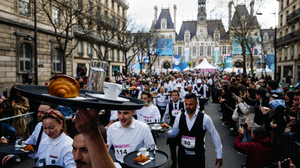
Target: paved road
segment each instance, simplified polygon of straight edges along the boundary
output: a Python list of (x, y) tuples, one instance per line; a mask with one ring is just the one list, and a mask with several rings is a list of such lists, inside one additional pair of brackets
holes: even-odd
[[(223, 147), (223, 164), (222, 168), (239, 168), (242, 163), (245, 163), (246, 159), (246, 157), (239, 155), (233, 148), (233, 142), (235, 138), (235, 137), (228, 136), (229, 132), (229, 128), (223, 127), (219, 118), (221, 117), (222, 113), (218, 112), (219, 105), (211, 102), (207, 105), (205, 105), (205, 113), (211, 117), (216, 128), (220, 135)], [(206, 153), (206, 167), (208, 168), (212, 167), (216, 167), (215, 164), (216, 155), (215, 148), (212, 142), (208, 133), (206, 133), (205, 139), (206, 145), (205, 143)], [(162, 150), (166, 152), (170, 155), (169, 149), (167, 145), (166, 144), (166, 138), (162, 135), (160, 135), (157, 139), (157, 145), (159, 150)], [(34, 166), (34, 163), (32, 159), (23, 159), (21, 163), (13, 166), (15, 168), (19, 168), (30, 167)], [(169, 168), (171, 164), (170, 158), (169, 161), (163, 166), (160, 168)]]

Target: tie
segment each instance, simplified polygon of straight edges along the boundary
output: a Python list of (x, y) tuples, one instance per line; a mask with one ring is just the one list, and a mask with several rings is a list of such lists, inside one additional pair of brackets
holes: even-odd
[(177, 109), (177, 104), (175, 102), (175, 109)]

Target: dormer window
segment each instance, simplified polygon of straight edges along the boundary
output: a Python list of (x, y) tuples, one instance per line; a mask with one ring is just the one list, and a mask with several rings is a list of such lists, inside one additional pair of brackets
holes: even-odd
[(185, 34), (185, 42), (189, 42), (190, 40), (190, 35), (189, 34)]
[(162, 20), (161, 18), (161, 29), (167, 29), (167, 21), (164, 17)]

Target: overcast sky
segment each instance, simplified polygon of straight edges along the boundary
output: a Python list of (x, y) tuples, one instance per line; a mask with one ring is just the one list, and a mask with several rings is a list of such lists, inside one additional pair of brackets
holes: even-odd
[[(182, 21), (191, 20), (196, 20), (197, 16), (197, 12), (198, 6), (197, 4), (198, 0), (126, 0), (129, 2), (128, 17), (134, 19), (139, 25), (144, 26), (150, 28), (151, 24), (154, 19), (154, 6), (156, 5), (158, 8), (158, 18), (162, 8), (169, 8), (171, 12), (171, 16), (174, 23), (174, 12), (173, 7), (175, 3), (177, 5), (176, 20), (176, 30), (178, 34), (179, 32)], [(274, 27), (275, 23), (275, 15), (273, 14), (276, 9), (276, 24), (277, 26), (278, 10), (278, 1), (274, 0), (255, 0), (255, 6), (254, 13), (258, 12), (264, 14), (257, 17), (260, 24), (262, 28), (267, 28)], [(228, 4), (229, 0), (207, 0), (207, 19), (222, 19), (225, 28), (227, 31), (228, 23)], [(249, 0), (234, 0), (234, 4), (238, 4), (246, 2), (246, 6), (249, 7)]]

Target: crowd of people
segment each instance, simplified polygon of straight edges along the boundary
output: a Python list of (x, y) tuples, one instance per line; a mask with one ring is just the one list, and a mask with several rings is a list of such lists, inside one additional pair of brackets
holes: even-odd
[[(153, 74), (142, 73), (138, 74), (131, 74), (127, 77), (120, 73), (115, 82), (123, 86), (122, 95), (143, 100), (147, 104), (138, 110), (104, 110), (102, 115), (98, 118), (99, 110), (71, 107), (30, 100), (20, 95), (16, 89), (12, 88), (8, 97), (0, 96), (0, 110), (3, 109), (2, 118), (25, 113), (29, 111), (35, 111), (37, 116), (33, 121), (24, 121), (21, 130), (20, 125), (16, 126), (11, 123), (1, 123), (2, 135), (9, 138), (8, 143), (14, 143), (16, 136), (23, 135), (27, 132), (25, 144), (34, 144), (35, 152), (27, 156), (34, 158), (37, 166), (50, 165), (56, 165), (64, 167), (103, 167), (107, 168), (114, 167), (128, 167), (124, 162), (123, 158), (129, 153), (143, 147), (156, 146), (156, 136), (165, 136), (170, 149), (172, 163), (171, 168), (180, 167), (205, 167), (205, 150), (211, 150), (204, 148), (204, 141), (205, 132), (209, 133), (215, 147), (216, 155), (216, 164), (219, 168), (223, 164), (221, 139), (208, 113), (204, 114), (202, 110), (204, 105), (212, 102), (220, 104), (219, 112), (224, 113), (220, 119), (223, 125), (231, 130), (229, 136), (237, 136), (232, 147), (247, 157), (247, 167), (267, 167), (278, 161), (274, 145), (270, 140), (270, 136), (283, 136), (294, 141), (300, 141), (300, 122), (299, 114), (300, 106), (299, 102), (300, 96), (300, 91), (278, 86), (278, 82), (268, 78), (257, 78), (244, 74), (225, 74), (221, 72), (207, 72), (186, 71), (182, 72)], [(147, 124), (155, 122), (163, 122), (173, 126), (172, 130), (162, 133), (153, 133)], [(2, 166), (9, 166), (10, 162), (20, 156), (13, 155), (2, 155)], [(82, 89), (86, 89), (87, 78), (78, 75), (77, 79)], [(32, 133), (27, 130), (28, 123), (38, 121)], [(108, 152), (111, 148), (114, 152), (116, 160), (114, 163)], [(288, 159), (290, 167), (293, 167), (292, 161)], [(111, 83), (110, 78), (106, 77), (105, 81)]]

